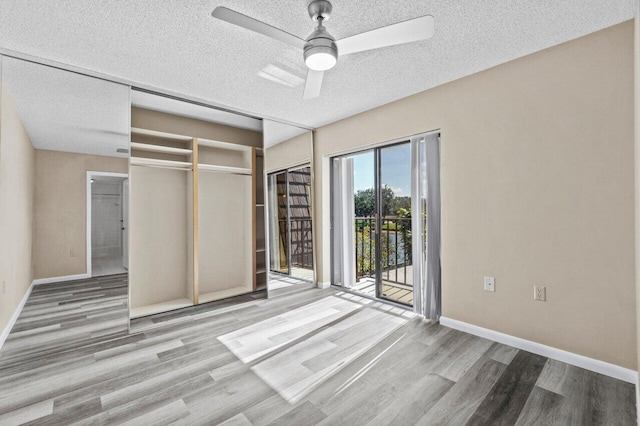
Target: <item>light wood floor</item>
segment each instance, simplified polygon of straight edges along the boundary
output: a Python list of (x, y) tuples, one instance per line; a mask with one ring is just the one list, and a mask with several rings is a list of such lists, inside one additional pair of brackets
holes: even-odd
[(241, 303), (227, 302), (165, 314), (139, 321), (137, 331), (129, 334), (126, 327), (126, 275), (64, 283), (36, 286), (0, 355), (0, 424), (129, 424), (150, 425), (181, 424), (386, 425), (436, 424), (537, 425), (618, 425), (635, 424), (635, 392), (632, 385), (421, 320), (408, 311), (337, 290), (301, 289), (269, 300), (244, 296)]

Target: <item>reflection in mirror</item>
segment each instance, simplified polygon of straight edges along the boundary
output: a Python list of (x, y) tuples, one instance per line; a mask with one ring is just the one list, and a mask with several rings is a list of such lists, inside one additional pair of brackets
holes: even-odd
[(288, 234), (289, 230), (287, 194), (287, 171), (273, 173), (268, 175), (268, 189), (269, 193), (268, 197), (269, 203), (270, 224), (269, 231), (271, 236), (270, 243), (270, 271), (289, 275), (291, 271), (289, 264), (289, 238)]
[(265, 168), (267, 179), (266, 215), (269, 267), (268, 287), (269, 297), (285, 294), (315, 285), (312, 190), (312, 131), (265, 120), (264, 125), (265, 149)]
[[(0, 203), (5, 211), (0, 218), (0, 281), (6, 284), (7, 297), (0, 298), (0, 329), (4, 329), (18, 305), (26, 292), (28, 300), (19, 317), (20, 326), (14, 327), (2, 349), (3, 358), (17, 352), (24, 359), (43, 350), (39, 343), (47, 340), (49, 349), (60, 343), (98, 337), (104, 339), (127, 330), (127, 266), (127, 193), (129, 137), (129, 87), (9, 57), (2, 57), (1, 140), (0, 170), (1, 176)], [(44, 330), (31, 330), (29, 323), (52, 319), (52, 327), (60, 330), (43, 337)], [(110, 321), (90, 320), (96, 315), (107, 315)]]

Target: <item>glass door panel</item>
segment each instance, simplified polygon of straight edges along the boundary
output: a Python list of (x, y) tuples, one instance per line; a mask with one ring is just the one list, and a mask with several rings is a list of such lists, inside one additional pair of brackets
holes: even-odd
[(413, 305), (412, 245), (411, 236), (411, 144), (407, 142), (377, 149), (378, 157), (378, 177), (376, 187), (378, 202), (378, 213), (377, 227), (380, 231), (376, 240), (379, 252), (377, 269), (379, 272), (376, 279), (378, 297), (402, 304)]
[(352, 155), (353, 167), (353, 221), (355, 252), (355, 283), (353, 289), (371, 296), (376, 296), (376, 225), (376, 211), (377, 207), (376, 192), (376, 168), (375, 151), (373, 150)]

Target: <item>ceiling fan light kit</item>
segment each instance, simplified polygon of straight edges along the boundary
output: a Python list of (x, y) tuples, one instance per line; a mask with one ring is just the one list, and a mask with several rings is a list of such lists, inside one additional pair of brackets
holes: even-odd
[(336, 65), (338, 57), (338, 49), (334, 39), (326, 30), (322, 23), (322, 18), (317, 22), (321, 22), (318, 27), (307, 39), (304, 49), (303, 57), (308, 68), (317, 71), (325, 71), (332, 68)]
[(304, 40), (272, 26), (224, 7), (216, 7), (212, 13), (213, 17), (275, 39), (303, 50), (303, 57), (305, 64), (309, 70), (303, 96), (304, 100), (318, 97), (321, 88), (324, 72), (331, 69), (337, 64), (339, 53), (343, 55), (395, 45), (413, 42), (430, 38), (434, 32), (434, 21), (432, 16), (424, 16), (373, 30), (336, 41), (334, 37), (326, 30), (323, 23), (329, 19), (332, 11), (332, 4), (326, 0), (314, 0), (308, 6), (308, 12), (311, 19), (317, 23), (317, 28)]

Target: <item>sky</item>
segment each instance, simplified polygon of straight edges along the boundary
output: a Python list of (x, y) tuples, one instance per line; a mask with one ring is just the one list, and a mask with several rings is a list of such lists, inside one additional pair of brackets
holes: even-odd
[[(381, 149), (381, 182), (384, 186), (385, 184), (393, 189), (396, 196), (411, 196), (410, 148), (410, 143), (399, 145)], [(374, 184), (374, 154), (372, 150), (364, 153), (352, 156), (354, 159), (354, 187), (355, 191), (372, 188)]]

